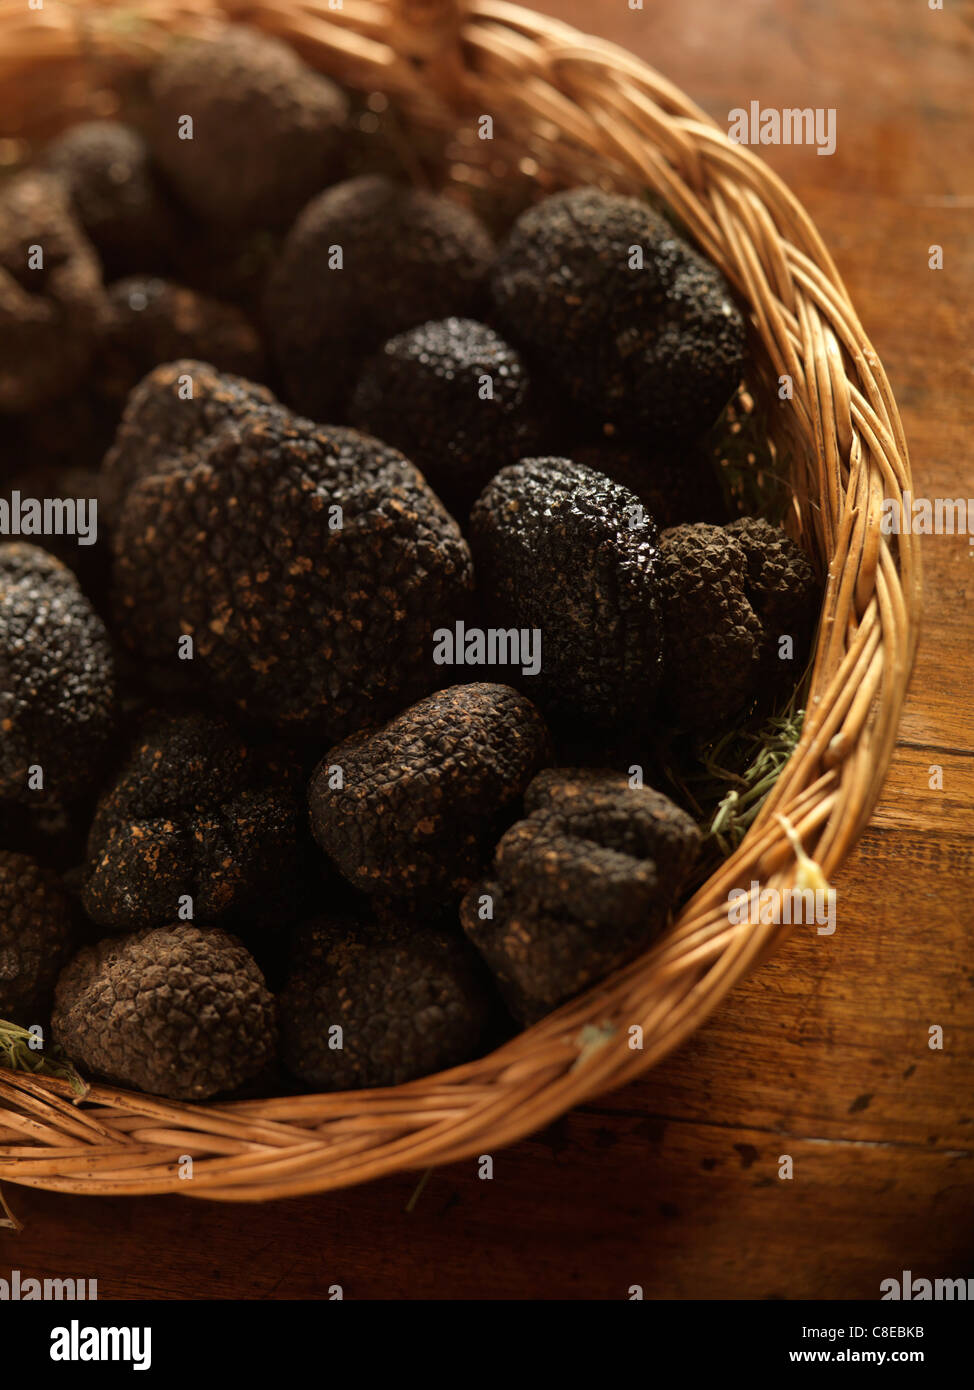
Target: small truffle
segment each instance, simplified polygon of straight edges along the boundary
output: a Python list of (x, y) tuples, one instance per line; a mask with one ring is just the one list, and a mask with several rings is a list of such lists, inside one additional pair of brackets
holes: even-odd
[(318, 420), (341, 419), (365, 359), (397, 333), (430, 320), (473, 311), (481, 297), (493, 249), (488, 233), (470, 212), (442, 197), (404, 187), (380, 176), (364, 176), (330, 188), (309, 203), (290, 230), (268, 286), (266, 318), (292, 406)]
[(534, 452), (536, 431), (529, 413), (529, 380), (520, 355), (492, 329), (473, 320), (453, 318), (423, 324), (391, 339), (367, 365), (356, 388), (350, 413), (352, 424), (401, 449), (420, 469), (454, 515), (465, 516), (480, 491), (500, 468)]
[(106, 304), (98, 257), (72, 215), (65, 186), (54, 176), (25, 172), (0, 187), (0, 414), (24, 412), (47, 405), (79, 384), (92, 359)]
[(150, 75), (149, 140), (154, 155), (180, 197), (199, 217), (221, 226), (285, 226), (308, 199), (338, 175), (346, 106), (345, 97), (335, 84), (306, 65), (287, 44), (242, 26), (230, 26), (215, 39), (171, 44)]
[(43, 1022), (47, 1016), (58, 974), (70, 951), (73, 935), (73, 918), (70, 905), (55, 875), (43, 869), (27, 855), (0, 850), (0, 1018), (26, 1027)]
[[(762, 517), (745, 517), (729, 524), (723, 529), (743, 550), (746, 559), (748, 597), (764, 628), (762, 668), (765, 675), (777, 675), (794, 683), (806, 661), (814, 629), (821, 592), (809, 559), (796, 543), (782, 531)], [(792, 638), (793, 654), (788, 660), (781, 657), (781, 640), (784, 636)]]
[(692, 820), (664, 796), (646, 787), (633, 788), (625, 775), (599, 770), (551, 769), (538, 774), (525, 797), (526, 818), (513, 826), (498, 843), (492, 877), (471, 889), (461, 905), (462, 926), (494, 974), (511, 1012), (523, 1022), (532, 1022), (641, 952), (662, 929), (699, 852), (700, 835)]
[[(176, 383), (194, 374), (194, 363), (177, 363), (156, 374), (132, 398), (108, 467), (121, 487), (129, 480), (114, 538), (116, 606), (120, 633), (134, 653), (161, 666), (175, 667), (181, 634), (193, 637), (193, 652), (215, 697), (232, 701), (246, 716), (334, 740), (393, 712), (438, 684), (431, 633), (464, 609), (472, 584), (470, 555), (459, 529), (412, 464), (396, 451), (354, 430), (313, 426), (230, 378), (215, 383), (205, 367), (200, 373), (210, 384), (204, 399), (181, 400)], [(158, 434), (169, 441), (165, 452), (149, 452), (134, 420), (158, 420)]]
[(202, 360), (223, 372), (259, 379), (264, 374), (264, 353), (259, 335), (238, 308), (163, 279), (134, 276), (111, 285), (108, 290), (109, 306), (97, 364), (97, 384), (100, 391), (114, 401), (123, 402), (133, 388), (154, 366), (187, 357)]
[(662, 654), (656, 524), (633, 494), (599, 473), (565, 459), (527, 459), (501, 470), (471, 510), (470, 535), (481, 597), (491, 622), (504, 628), (537, 629), (541, 636), (541, 670), (524, 679), (524, 688), (552, 720), (587, 718), (601, 726), (648, 719), (660, 678)]
[(305, 1084), (331, 1091), (394, 1086), (467, 1061), (477, 1054), (489, 1013), (489, 996), (476, 961), (463, 939), (438, 928), (401, 921), (360, 921), (320, 918), (307, 923), (295, 933), (289, 978), (279, 998), (283, 1060), (289, 1071)]
[(148, 148), (142, 136), (134, 128), (119, 121), (93, 120), (72, 126), (48, 145), (43, 156), (44, 167), (64, 180), (76, 218), (97, 251), (108, 277), (113, 278), (135, 272), (157, 271), (168, 267), (177, 235), (177, 219), (152, 168)]
[(260, 1075), (276, 1056), (277, 1036), (275, 1002), (250, 954), (236, 938), (217, 928), (202, 930), (188, 924), (145, 930), (83, 948), (65, 968), (57, 983), (52, 1028), (55, 1041), (80, 1069), (115, 1083), (173, 1099), (200, 1100), (231, 1090)]
[(248, 747), (223, 719), (193, 714), (152, 720), (137, 740), (113, 785), (100, 798), (90, 831), (82, 894), (83, 907), (92, 920), (113, 933), (163, 925), (179, 917), (185, 896), (192, 900), (192, 919), (198, 923), (212, 923), (253, 908), (263, 898), (273, 898), (279, 883), (297, 873), (300, 856), (300, 780), (277, 762), (272, 751)]
[(522, 214), (499, 255), (491, 284), (500, 322), (513, 341), (529, 350), (564, 385), (575, 400), (620, 421), (679, 439), (702, 433), (711, 425), (739, 383), (743, 366), (744, 322), (722, 275), (644, 202), (582, 187), (549, 197)]
[(463, 893), (488, 860), (499, 833), (515, 814), (527, 783), (551, 756), (545, 725), (529, 700), (505, 685), (477, 683), (445, 689), (420, 701), (380, 729), (355, 734), (328, 752), (310, 781), (309, 800), (313, 835), (349, 881), (361, 890), (435, 902)]
[(0, 546), (0, 800), (68, 802), (92, 788), (115, 723), (115, 678), (109, 638), (104, 625), (80, 590), (73, 572), (40, 547), (13, 543)]

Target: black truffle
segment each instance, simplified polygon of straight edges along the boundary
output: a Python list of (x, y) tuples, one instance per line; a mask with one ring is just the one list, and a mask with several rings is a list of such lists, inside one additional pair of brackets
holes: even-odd
[(109, 639), (105, 628), (80, 589), (73, 572), (45, 550), (31, 545), (8, 544), (0, 548), (0, 800), (68, 802), (92, 787), (113, 729), (115, 714), (115, 679)]
[(135, 276), (113, 283), (108, 290), (109, 305), (97, 365), (97, 384), (102, 393), (119, 404), (149, 371), (158, 365), (186, 358), (201, 359), (219, 370), (249, 378), (260, 378), (264, 372), (264, 354), (259, 334), (239, 309), (180, 285), (157, 278)]
[(722, 275), (644, 202), (583, 187), (551, 196), (522, 214), (500, 252), (491, 285), (499, 319), (513, 341), (529, 350), (558, 378), (577, 401), (620, 421), (671, 437), (700, 434), (713, 422), (739, 383), (743, 367), (744, 323)]
[(266, 307), (268, 327), (284, 378), (289, 403), (317, 420), (340, 418), (365, 359), (395, 334), (420, 323), (477, 308), (494, 248), (487, 232), (471, 213), (442, 197), (403, 187), (381, 176), (363, 176), (329, 189), (311, 201), (293, 225), (269, 282)]
[(464, 891), (483, 868), (502, 828), (514, 816), (527, 783), (551, 756), (545, 724), (529, 700), (505, 685), (477, 683), (442, 690), (420, 701), (380, 729), (352, 735), (327, 753), (311, 780), (309, 791), (312, 833), (352, 885), (369, 893), (383, 893), (435, 902)]
[(275, 1057), (277, 1041), (275, 1002), (251, 956), (236, 938), (215, 927), (204, 931), (188, 924), (153, 929), (105, 940), (81, 950), (63, 971), (57, 983), (52, 1027), (55, 1041), (80, 1069), (116, 1083), (174, 1099), (203, 1100), (257, 1077)]
[(43, 1022), (47, 1017), (57, 976), (70, 951), (74, 930), (73, 916), (70, 905), (55, 875), (45, 870), (27, 855), (0, 850), (0, 1018), (27, 1027)]
[(421, 469), (435, 491), (454, 514), (464, 517), (480, 491), (499, 469), (534, 451), (537, 431), (530, 414), (528, 376), (519, 354), (490, 327), (469, 319), (452, 318), (425, 323), (391, 339), (366, 366), (354, 394), (350, 415), (351, 423), (400, 449)]
[(526, 690), (552, 719), (585, 717), (600, 725), (647, 720), (659, 682), (662, 657), (656, 524), (633, 494), (601, 474), (565, 459), (528, 459), (500, 471), (471, 510), (470, 535), (481, 596), (491, 623), (541, 631), (541, 672), (523, 679)]
[(97, 256), (72, 215), (65, 187), (55, 176), (27, 172), (11, 179), (0, 190), (0, 414), (24, 412), (46, 405), (79, 384), (94, 355), (96, 338), (107, 306)]
[[(339, 87), (304, 64), (288, 44), (241, 26), (230, 26), (213, 40), (171, 44), (150, 75), (149, 141), (157, 161), (184, 202), (203, 219), (224, 226), (285, 226), (307, 199), (338, 175), (347, 102)], [(186, 121), (192, 119), (191, 139)]]
[(404, 922), (321, 918), (305, 924), (295, 935), (289, 979), (279, 999), (283, 1060), (289, 1071), (306, 1084), (330, 1091), (392, 1086), (463, 1063), (475, 1055), (481, 1043), (489, 1011), (489, 997), (475, 961), (462, 939), (436, 928)]
[[(204, 399), (182, 402), (173, 385), (194, 374), (194, 363), (178, 363), (152, 375), (130, 403), (109, 468), (120, 485), (130, 479), (114, 537), (116, 596), (120, 631), (133, 652), (162, 665), (175, 665), (180, 634), (192, 635), (195, 654), (215, 695), (233, 701), (245, 715), (333, 740), (391, 713), (437, 684), (431, 633), (463, 608), (472, 584), (470, 555), (457, 527), (416, 469), (400, 453), (357, 431), (316, 426), (295, 416), (229, 377), (216, 382), (204, 367)], [(160, 422), (157, 434), (170, 440), (166, 453), (148, 453), (136, 421), (150, 418)]]
[(471, 889), (461, 905), (461, 923), (494, 974), (511, 1012), (523, 1022), (532, 1022), (645, 949), (662, 928), (696, 858), (701, 836), (691, 819), (663, 795), (646, 787), (633, 787), (624, 775), (599, 770), (551, 769), (538, 774), (525, 797), (526, 818), (513, 826), (498, 843), (492, 877)]
[(93, 120), (72, 126), (48, 145), (43, 158), (44, 167), (64, 180), (77, 219), (94, 246), (109, 277), (163, 269), (170, 264), (177, 233), (177, 218), (152, 168), (147, 145), (138, 130), (117, 120)]
[[(699, 524), (677, 526), (662, 533), (660, 549), (666, 659), (666, 696), (671, 717), (685, 728), (709, 734), (743, 710), (768, 683), (768, 694), (782, 676), (796, 680), (802, 668), (813, 621), (816, 593), (814, 574), (806, 557), (790, 538), (760, 519), (747, 519), (722, 527)], [(793, 638), (790, 660), (778, 661), (778, 640), (785, 635)]]
[(298, 872), (301, 854), (300, 780), (269, 751), (247, 746), (224, 720), (197, 714), (151, 720), (135, 743), (113, 785), (100, 798), (90, 832), (82, 895), (84, 910), (93, 921), (113, 932), (164, 925), (180, 916), (183, 896), (192, 899), (191, 916), (198, 923), (217, 922), (246, 911), (250, 916), (262, 898), (272, 898), (279, 884)]

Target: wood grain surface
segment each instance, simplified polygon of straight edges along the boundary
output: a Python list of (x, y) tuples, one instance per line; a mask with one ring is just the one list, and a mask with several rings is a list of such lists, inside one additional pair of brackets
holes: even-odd
[[(832, 938), (801, 932), (744, 984), (689, 1044), (644, 1080), (572, 1113), (529, 1141), (494, 1155), (494, 1180), (482, 1181), (472, 1160), (433, 1172), (408, 1210), (419, 1175), (402, 1175), (364, 1188), (272, 1206), (235, 1207), (171, 1198), (129, 1200), (72, 1198), (6, 1186), (5, 1195), (26, 1228), (17, 1236), (0, 1231), (0, 1274), (97, 1277), (101, 1298), (321, 1298), (337, 1282), (347, 1298), (624, 1298), (634, 1283), (650, 1298), (877, 1298), (880, 1281), (905, 1269), (930, 1278), (974, 1275), (974, 816), (974, 547), (965, 536), (931, 536), (922, 543), (926, 597), (923, 641), (896, 757), (876, 818), (838, 880), (838, 929)], [(623, 44), (665, 72), (722, 123), (736, 105), (835, 107), (838, 148), (827, 158), (804, 146), (760, 149), (801, 198), (825, 237), (891, 379), (907, 427), (918, 496), (974, 496), (974, 141), (972, 137), (973, 10), (951, 0), (935, 11), (923, 0), (874, 0), (863, 6), (824, 0), (648, 0), (641, 12), (624, 0), (543, 0), (535, 7)], [(943, 246), (943, 270), (927, 266), (932, 245)], [(778, 1178), (781, 1156), (793, 1159), (793, 1178)], [(943, 1029), (942, 1050), (927, 1045), (934, 1024)]]

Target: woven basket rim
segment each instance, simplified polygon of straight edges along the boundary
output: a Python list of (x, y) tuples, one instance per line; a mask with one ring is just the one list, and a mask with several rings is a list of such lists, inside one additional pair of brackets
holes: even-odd
[[(830, 881), (869, 819), (888, 768), (916, 649), (920, 593), (916, 537), (881, 534), (882, 499), (912, 491), (907, 445), (889, 384), (824, 244), (804, 210), (773, 172), (658, 73), (628, 51), (503, 0), (346, 0), (338, 12), (325, 0), (148, 0), (135, 23), (122, 0), (79, 5), (50, 0), (42, 11), (0, 9), (0, 138), (24, 134), (33, 111), (77, 120), (66, 75), (80, 78), (82, 104), (149, 62), (174, 33), (217, 37), (225, 22), (245, 22), (288, 41), (313, 65), (355, 88), (388, 92), (412, 121), (448, 132), (462, 112), (506, 110), (536, 165), (572, 181), (572, 170), (592, 171), (623, 191), (647, 187), (665, 201), (746, 302), (768, 381), (787, 373), (795, 385), (781, 425), (796, 446), (794, 484), (803, 537), (827, 563), (826, 589), (802, 737), (741, 846), (716, 871), (651, 950), (482, 1059), (390, 1089), (197, 1104), (171, 1102), (98, 1084), (79, 1106), (65, 1081), (0, 1069), (0, 1180), (61, 1191), (110, 1195), (174, 1192), (217, 1200), (260, 1201), (347, 1186), (402, 1169), (429, 1167), (498, 1148), (540, 1128), (579, 1102), (637, 1077), (686, 1039), (739, 979), (786, 938), (787, 926), (730, 926), (726, 895), (742, 882), (788, 888), (796, 876), (795, 834)], [(642, 1049), (631, 1047), (631, 1027), (642, 1029)], [(193, 1156), (192, 1181), (185, 1181), (185, 1155)]]

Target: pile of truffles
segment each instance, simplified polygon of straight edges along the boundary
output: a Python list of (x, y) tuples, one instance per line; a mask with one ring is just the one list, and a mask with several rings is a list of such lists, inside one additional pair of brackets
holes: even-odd
[(486, 226), (457, 188), (420, 191), (395, 173), (394, 152), (356, 125), (356, 101), (275, 39), (232, 25), (220, 39), (174, 43), (147, 75), (131, 123), (97, 120), (61, 132), (0, 184), (0, 1019), (34, 1029), (86, 1076), (181, 1099), (388, 1086), (467, 1062), (644, 952), (699, 880), (707, 825), (660, 790), (661, 747), (690, 749), (770, 712), (796, 688), (813, 639), (819, 583), (802, 549), (771, 522), (735, 511), (705, 440), (739, 392), (746, 369), (744, 314), (724, 278), (646, 199), (589, 187), (558, 192)]

